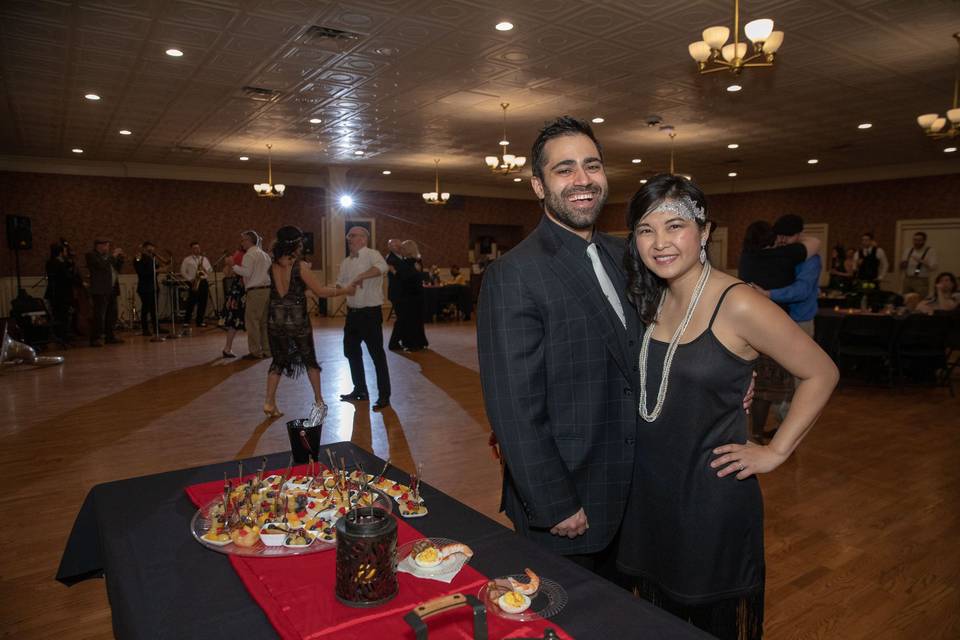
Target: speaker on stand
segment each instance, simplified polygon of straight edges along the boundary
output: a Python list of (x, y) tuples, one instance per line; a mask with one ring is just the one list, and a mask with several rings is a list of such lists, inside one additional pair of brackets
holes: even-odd
[(19, 251), (32, 249), (32, 235), (31, 218), (24, 216), (7, 214), (6, 217), (6, 231), (8, 248), (14, 251), (15, 255), (15, 264), (18, 295), (22, 288), (21, 281), (21, 275), (19, 257)]

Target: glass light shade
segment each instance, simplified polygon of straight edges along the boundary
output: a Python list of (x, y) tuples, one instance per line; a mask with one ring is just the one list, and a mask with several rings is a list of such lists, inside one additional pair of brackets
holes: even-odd
[(738, 43), (735, 45), (732, 43), (722, 47), (722, 56), (727, 62), (731, 62), (736, 58), (744, 58), (747, 52), (748, 45), (745, 43)]
[(516, 157), (512, 154), (507, 153), (503, 155), (503, 160), (505, 164), (509, 165), (513, 164), (515, 158)]
[(764, 42), (763, 50), (767, 53), (771, 54), (776, 52), (782, 45), (784, 37), (784, 31), (773, 31)]
[(931, 125), (931, 131), (938, 132), (943, 129), (946, 124), (946, 118), (942, 117), (938, 117)]
[(450, 197), (450, 193), (446, 192), (440, 194), (441, 198), (444, 202), (448, 201)]
[(744, 28), (745, 34), (750, 41), (755, 43), (760, 42), (764, 42), (772, 33), (774, 24), (772, 19), (758, 19), (747, 23)]
[(495, 156), (485, 156), (485, 162), (491, 169), (497, 167), (499, 163), (499, 159)]
[(525, 166), (527, 158), (524, 156), (517, 156), (515, 159), (515, 163), (517, 167), (521, 167)]
[(276, 184), (274, 187), (277, 192), (281, 194), (284, 193), (285, 189), (285, 185), (283, 184)]
[(257, 193), (259, 193), (261, 189), (261, 185), (259, 184), (254, 184), (253, 187)]
[(693, 59), (698, 62), (705, 62), (710, 57), (711, 51), (710, 47), (705, 41), (698, 41), (688, 45), (688, 52)]
[(918, 125), (924, 129), (929, 129), (937, 118), (939, 114), (933, 113), (924, 114), (917, 117), (917, 121)]
[(509, 145), (509, 141), (505, 139), (499, 141), (499, 145), (505, 147)]
[(430, 200), (430, 193), (423, 193), (422, 196), (425, 201), (429, 202)]
[(728, 27), (718, 26), (706, 28), (702, 33), (703, 40), (713, 49), (720, 50), (726, 42), (729, 37), (730, 31)]
[(947, 111), (946, 114), (947, 119), (951, 122), (955, 124), (960, 123), (960, 108), (955, 108)]

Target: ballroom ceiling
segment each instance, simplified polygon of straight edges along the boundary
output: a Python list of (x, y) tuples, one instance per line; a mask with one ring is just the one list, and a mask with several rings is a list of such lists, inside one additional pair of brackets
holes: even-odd
[[(329, 165), (345, 165), (351, 178), (423, 182), (425, 191), (432, 185), (435, 157), (445, 185), (498, 186), (528, 196), (526, 186), (488, 172), (482, 157), (495, 153), (502, 131), (501, 102), (509, 102), (507, 133), (513, 152), (526, 155), (541, 123), (561, 113), (605, 120), (594, 127), (605, 146), (608, 173), (618, 189), (632, 189), (642, 176), (668, 168), (670, 141), (664, 132), (645, 123), (652, 115), (675, 127), (676, 170), (716, 184), (735, 171), (739, 180), (954, 160), (960, 155), (942, 153), (947, 144), (926, 140), (914, 120), (919, 113), (944, 112), (950, 104), (959, 48), (950, 35), (960, 29), (960, 2), (953, 0), (742, 0), (742, 21), (768, 16), (787, 34), (773, 69), (749, 69), (737, 80), (743, 91), (725, 91), (735, 78), (726, 72), (699, 76), (686, 48), (706, 26), (732, 23), (731, 1), (441, 0), (361, 0), (343, 3), (308, 0), (82, 0), (4, 0), (0, 5), (0, 144), (5, 154), (85, 162), (144, 163), (218, 169), (265, 168), (265, 144), (272, 143), (275, 178), (282, 180), (283, 172), (320, 173)], [(347, 38), (323, 37), (311, 26), (348, 32)], [(500, 33), (493, 26), (506, 19), (516, 27)], [(165, 54), (172, 46), (184, 52), (178, 59)], [(270, 90), (270, 95), (253, 95), (246, 87)]]

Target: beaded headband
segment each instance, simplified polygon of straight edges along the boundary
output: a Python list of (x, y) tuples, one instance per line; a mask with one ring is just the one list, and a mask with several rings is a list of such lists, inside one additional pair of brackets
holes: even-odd
[(655, 212), (672, 212), (681, 217), (703, 223), (706, 221), (705, 210), (699, 206), (687, 195), (684, 195), (679, 198), (662, 200), (654, 204), (645, 211), (638, 222), (642, 221), (649, 215)]

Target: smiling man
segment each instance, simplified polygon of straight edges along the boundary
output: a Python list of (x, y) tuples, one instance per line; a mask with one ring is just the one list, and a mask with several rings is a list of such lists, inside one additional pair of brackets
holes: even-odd
[(487, 413), (500, 445), (505, 466), (501, 507), (513, 521), (516, 531), (608, 578), (617, 578), (613, 555), (631, 481), (638, 413), (636, 400), (639, 317), (625, 298), (626, 282), (621, 266), (624, 249), (622, 241), (593, 230), (608, 193), (601, 149), (588, 123), (563, 116), (542, 129), (532, 149), (533, 188), (545, 211), (537, 230), (486, 270), (480, 297), (478, 331), (480, 370)]

